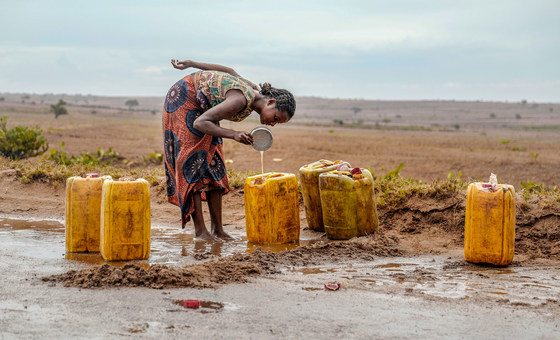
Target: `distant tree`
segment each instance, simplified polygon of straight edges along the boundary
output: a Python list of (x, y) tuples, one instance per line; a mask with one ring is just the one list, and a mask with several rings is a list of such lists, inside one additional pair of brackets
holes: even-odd
[(127, 100), (125, 103), (125, 105), (129, 107), (129, 111), (130, 109), (131, 111), (134, 106), (138, 106), (139, 104), (137, 100), (135, 99), (130, 99), (132, 100)]
[[(553, 112), (554, 110), (551, 106), (549, 109), (549, 112)], [(1, 102), (3, 98), (0, 98), (0, 100)]]
[(455, 124), (454, 127), (457, 131), (458, 130), (460, 129), (460, 125), (459, 124)]
[(25, 95), (21, 97), (22, 99), (22, 103), (25, 103), (25, 99), (26, 100), (30, 99), (30, 96), (29, 95)]
[(386, 124), (391, 122), (391, 119), (389, 118), (384, 118), (383, 117), (382, 122)]
[(491, 119), (495, 119), (496, 117), (495, 113), (490, 113), (490, 115), (489, 115)]
[(5, 100), (5, 98), (4, 97), (0, 97), (0, 102), (6, 101)]
[(53, 112), (55, 115), (55, 119), (59, 117), (57, 116), (68, 114), (68, 112), (66, 108), (63, 106), (67, 104), (64, 100), (60, 99), (57, 104), (51, 104), (50, 112)]
[(362, 111), (362, 109), (358, 107), (353, 107), (352, 110), (354, 113), (355, 114), (360, 113), (358, 112)]
[(518, 112), (515, 116), (516, 119), (521, 119), (522, 118), (520, 114)]
[(523, 99), (521, 102), (522, 105), (526, 105), (527, 104), (527, 100)]

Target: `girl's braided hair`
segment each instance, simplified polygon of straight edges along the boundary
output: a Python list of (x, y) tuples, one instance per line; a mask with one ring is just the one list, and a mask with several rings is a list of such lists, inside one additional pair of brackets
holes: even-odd
[(261, 89), (260, 93), (265, 96), (276, 99), (276, 107), (279, 111), (287, 113), (290, 119), (292, 118), (295, 112), (296, 104), (294, 97), (289, 91), (284, 89), (280, 89), (272, 87), (270, 83), (259, 84)]

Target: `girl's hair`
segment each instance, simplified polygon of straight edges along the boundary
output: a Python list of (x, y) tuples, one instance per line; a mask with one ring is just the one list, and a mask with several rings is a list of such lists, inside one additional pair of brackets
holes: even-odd
[(294, 97), (288, 90), (275, 88), (270, 85), (270, 83), (259, 84), (261, 88), (260, 93), (265, 96), (276, 99), (276, 107), (279, 111), (287, 113), (290, 119), (292, 118), (295, 112), (296, 104)]

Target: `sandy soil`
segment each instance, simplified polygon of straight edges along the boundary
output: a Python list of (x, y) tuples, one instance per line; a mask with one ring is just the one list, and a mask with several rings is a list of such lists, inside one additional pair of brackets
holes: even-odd
[[(393, 210), (380, 210), (380, 233), (347, 241), (327, 241), (323, 235), (308, 229), (301, 206), (302, 240), (312, 241), (287, 251), (275, 253), (244, 244), (248, 251), (216, 252), (212, 244), (200, 252), (192, 239), (192, 223), (182, 232), (177, 208), (162, 201), (157, 187), (152, 189), (152, 222), (154, 239), (162, 240), (152, 262), (121, 265), (101, 265), (65, 258), (63, 227), (15, 227), (13, 220), (5, 220), (1, 229), (3, 242), (0, 251), (0, 270), (12, 273), (1, 278), (0, 328), (3, 336), (32, 338), (58, 334), (60, 327), (65, 327), (68, 338), (83, 337), (85, 331), (92, 328), (100, 338), (140, 333), (147, 337), (194, 335), (202, 337), (321, 337), (344, 336), (352, 338), (383, 337), (503, 337), (514, 334), (526, 338), (553, 338), (558, 329), (557, 313), (560, 309), (560, 206), (545, 205), (536, 198), (527, 202), (518, 198), (515, 262), (509, 267), (499, 268), (472, 265), (464, 262), (462, 252), (465, 200), (461, 193), (452, 197), (410, 198), (405, 205)], [(461, 171), (464, 178), (486, 178), (491, 171), (497, 173), (502, 181), (518, 186), (523, 180), (552, 185), (559, 183), (559, 136), (545, 133), (538, 135), (519, 131), (513, 141), (503, 144), (504, 130), (482, 135), (473, 130), (456, 132), (442, 131), (382, 131), (289, 125), (274, 128), (274, 147), (265, 153), (265, 169), (296, 173), (300, 166), (320, 158), (343, 159), (382, 174), (405, 162), (401, 175), (428, 181)], [(162, 150), (158, 115), (135, 113), (126, 118), (99, 111), (95, 115), (77, 110), (67, 117), (54, 118), (37, 113), (9, 113), (9, 124), (34, 122), (42, 127), (52, 147), (65, 140), (68, 153), (112, 147), (131, 160)], [(64, 187), (37, 182), (25, 185), (17, 181), (14, 169), (0, 171), (0, 218), (62, 221), (64, 217)], [(240, 237), (244, 235), (243, 191), (238, 189), (223, 197), (225, 229)], [(258, 152), (226, 140), (225, 153), (235, 169), (256, 171), (260, 166)], [(205, 307), (197, 311), (186, 310), (174, 302), (192, 296), (208, 302)], [(329, 281), (343, 282), (343, 290), (327, 293), (322, 286)], [(257, 124), (250, 122), (235, 126), (249, 130)], [(522, 152), (512, 151), (510, 142), (526, 149)], [(530, 151), (540, 153), (536, 159), (526, 154)]]

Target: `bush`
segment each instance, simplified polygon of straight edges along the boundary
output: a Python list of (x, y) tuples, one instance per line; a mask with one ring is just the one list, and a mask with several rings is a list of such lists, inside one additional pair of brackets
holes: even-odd
[[(57, 164), (62, 165), (80, 164), (85, 165), (108, 165), (112, 163), (119, 158), (118, 153), (114, 151), (110, 147), (107, 152), (99, 146), (96, 153), (83, 152), (77, 156), (70, 156), (64, 151), (54, 148), (49, 151), (49, 155), (44, 157), (47, 159), (53, 161)], [(61, 142), (60, 149), (64, 146), (64, 142)]]
[(48, 148), (48, 143), (42, 134), (42, 130), (38, 128), (30, 128), (23, 126), (17, 126), (12, 129), (8, 130), (6, 126), (8, 117), (4, 116), (0, 118), (0, 154), (13, 160), (28, 158), (43, 154)]

